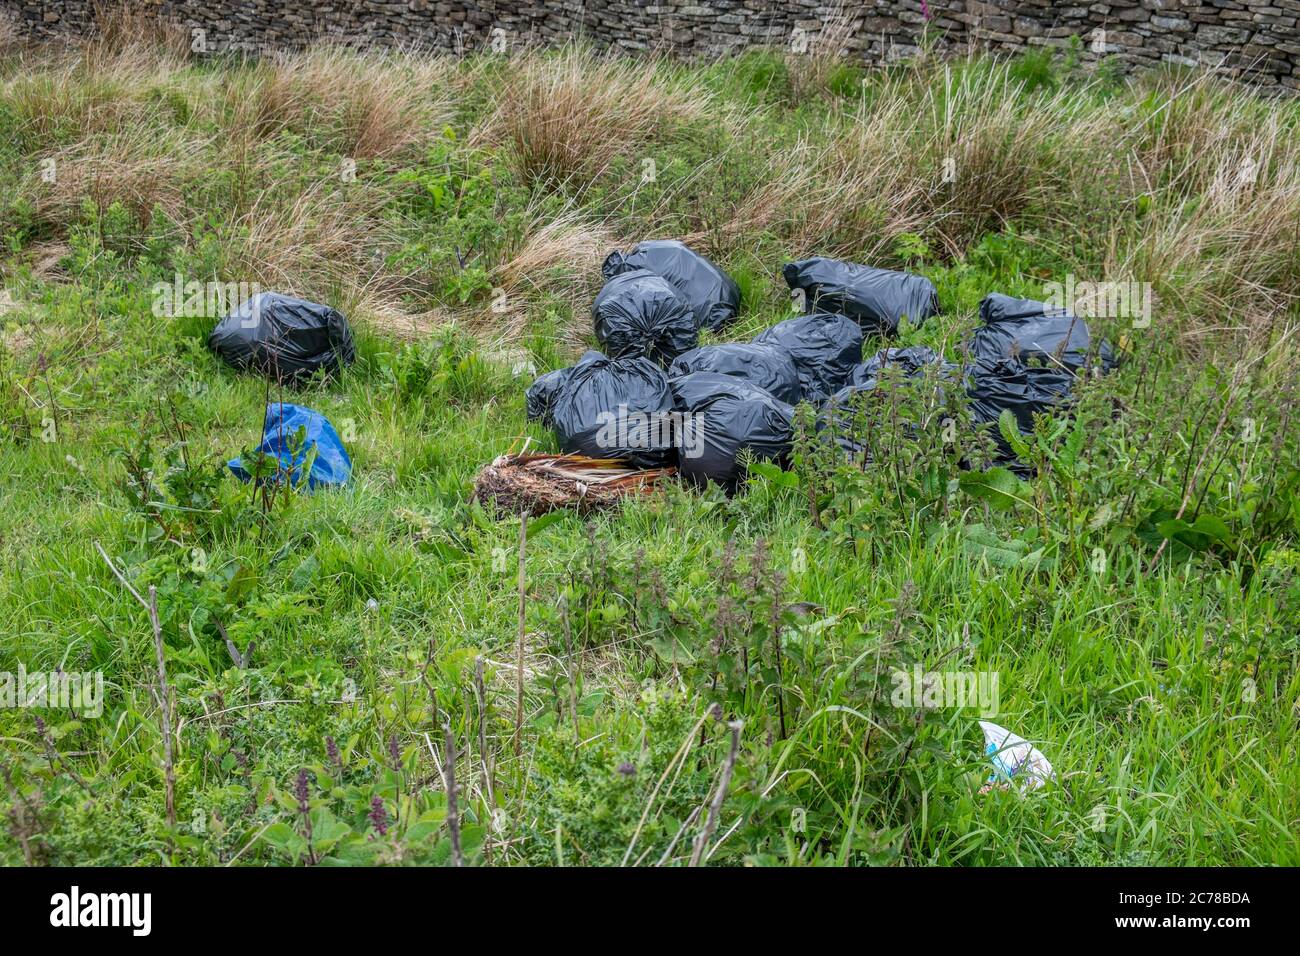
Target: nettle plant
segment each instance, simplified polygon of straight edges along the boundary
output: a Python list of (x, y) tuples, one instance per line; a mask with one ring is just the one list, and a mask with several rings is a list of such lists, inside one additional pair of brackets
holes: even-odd
[(427, 275), (435, 296), (445, 302), (463, 305), (481, 298), (493, 288), (487, 261), (517, 226), (519, 206), (507, 201), (517, 197), (505, 171), (491, 163), (489, 155), (459, 143), (454, 130), (449, 125), (434, 139), (422, 161), (413, 168), (402, 169), (393, 176), (393, 184), (401, 190), (397, 207), (402, 225), (436, 222), (439, 229), (420, 228), (387, 258), (389, 265), (403, 272)]
[[(225, 719), (211, 723), (201, 750), (204, 775), (244, 800), (224, 813), (233, 838), (226, 846), (250, 858), (298, 866), (332, 865), (469, 864), (491, 861), (497, 756), (492, 746), (499, 728), (485, 686), (492, 680), (476, 650), (468, 647), (441, 654), (431, 640), (425, 652), (412, 649), (402, 656), (398, 684), (389, 692), (377, 686), (372, 675), (358, 674), (356, 684), (341, 669), (310, 663), (272, 679), (266, 672), (231, 675), (207, 688), (207, 711)], [(246, 713), (227, 704), (227, 692), (245, 695), (251, 690), (298, 700), (293, 729), (283, 728), (285, 743), (253, 753), (267, 735), (248, 732)], [(295, 766), (295, 758), (280, 751), (305, 748), (308, 759)], [(261, 719), (276, 720), (270, 711)]]
[[(815, 605), (788, 602), (786, 576), (767, 544), (760, 539), (747, 551), (728, 543), (708, 564), (709, 569), (666, 585), (667, 574), (644, 552), (605, 575), (612, 596), (624, 606), (619, 626), (645, 639), (658, 666), (648, 672), (647, 682), (680, 689), (692, 709), (714, 716), (695, 725), (692, 746), (717, 751), (725, 738), (722, 722), (739, 719), (745, 726), (740, 758), (727, 805), (738, 816), (736, 845), (757, 849), (757, 863), (798, 855), (798, 842), (817, 847), (813, 855), (882, 863), (897, 857), (908, 820), (920, 812), (934, 761), (951, 761), (934, 729), (942, 720), (931, 708), (894, 706), (892, 674), (933, 662), (916, 607), (916, 587), (905, 583), (884, 621), (875, 609), (853, 608), (835, 615)], [(594, 735), (590, 716), (583, 712), (563, 735), (543, 738), (543, 759), (589, 782), (561, 789), (568, 799), (600, 793), (601, 825), (621, 825), (625, 802), (605, 790), (634, 792), (633, 821), (646, 801), (638, 783), (646, 768), (635, 763), (610, 771), (617, 762), (612, 751), (599, 755), (571, 747), (571, 741)], [(836, 839), (843, 817), (829, 809), (806, 808), (797, 787), (776, 786), (772, 761), (799, 767), (846, 801), (840, 811), (857, 804), (864, 820), (851, 843)], [(597, 852), (591, 823), (551, 820), (543, 835), (560, 822), (564, 854)], [(646, 749), (679, 746), (681, 725), (663, 740), (651, 722), (640, 731)], [(664, 842), (679, 830), (680, 810), (666, 825), (642, 835)], [(568, 603), (580, 608), (586, 595), (580, 582), (565, 589)], [(797, 805), (801, 821), (798, 833), (785, 830)], [(538, 840), (536, 850), (554, 860), (549, 841)], [(835, 664), (827, 664), (827, 646), (836, 646)], [(694, 758), (687, 765), (697, 770), (708, 763)], [(567, 691), (558, 683), (551, 691), (558, 699)], [(878, 808), (867, 826), (866, 805)], [(556, 756), (544, 753), (557, 743)]]
[(184, 425), (173, 405), (169, 416), (162, 418), (161, 441), (143, 428), (141, 439), (132, 447), (122, 446), (116, 450), (125, 470), (120, 486), (132, 515), (143, 520), (143, 536), (146, 541), (185, 544), (205, 537), (211, 532), (214, 517), (220, 514), (220, 489), (225, 479), (223, 466), (213, 456), (197, 454)]
[(874, 560), (879, 543), (897, 531), (943, 519), (950, 513), (950, 496), (961, 476), (973, 469), (978, 474), (992, 460), (993, 446), (987, 431), (975, 426), (965, 398), (960, 376), (935, 364), (908, 378), (895, 366), (885, 366), (874, 389), (858, 392), (841, 405), (818, 414), (805, 404), (797, 410), (795, 448), (790, 472), (782, 472), (772, 464), (756, 463), (750, 467), (759, 474), (805, 494), (811, 522), (843, 545)]
[(1236, 569), (1245, 587), (1276, 550), (1286, 550), (1300, 535), (1300, 430), (1294, 426), (1300, 406), (1300, 375), (1290, 371), (1269, 382), (1248, 380), (1241, 368), (1231, 374), (1213, 368), (1192, 375), (1153, 364), (1152, 371), (1140, 370), (1131, 396), (1122, 394), (1118, 381), (1081, 381), (1071, 423), (1040, 423), (1015, 451), (1034, 461), (1039, 471), (1038, 503), (1077, 545), (1108, 549), (1130, 544), (1142, 549), (1149, 570), (1164, 562), (1179, 565), (1198, 559)]
[(33, 393), (36, 371), (31, 372), (24, 377), (19, 375), (5, 345), (0, 341), (0, 444), (25, 445), (36, 439), (42, 432), (41, 415), (28, 396)]
[[(615, 557), (607, 540), (589, 529), (584, 557), (560, 587), (551, 629), (564, 638), (554, 649), (559, 654), (610, 643), (627, 634), (640, 634), (661, 668), (687, 676), (704, 701), (718, 704), (730, 716), (750, 708), (758, 698), (768, 697), (775, 723), (780, 723), (786, 706), (779, 692), (784, 668), (780, 637), (795, 614), (785, 604), (786, 579), (761, 538), (744, 554), (731, 542), (719, 552), (709, 571), (700, 566), (680, 576), (661, 566), (657, 558), (638, 548), (629, 561)], [(552, 688), (557, 697), (570, 689), (559, 679)]]

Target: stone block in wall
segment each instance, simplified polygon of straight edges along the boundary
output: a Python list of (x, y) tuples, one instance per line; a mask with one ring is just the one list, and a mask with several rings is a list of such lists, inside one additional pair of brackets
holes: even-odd
[(1243, 44), (1250, 39), (1251, 31), (1246, 29), (1231, 27), (1203, 25), (1198, 28), (1196, 35), (1199, 42), (1205, 45), (1213, 46)]
[(1043, 47), (1054, 49), (1068, 49), (1071, 45), (1068, 39), (1045, 37), (1032, 37), (1027, 39), (1026, 46)]
[(1009, 46), (1019, 46), (1025, 44), (1025, 38), (1008, 33), (1002, 33), (991, 31), (979, 31), (979, 37), (983, 40)]

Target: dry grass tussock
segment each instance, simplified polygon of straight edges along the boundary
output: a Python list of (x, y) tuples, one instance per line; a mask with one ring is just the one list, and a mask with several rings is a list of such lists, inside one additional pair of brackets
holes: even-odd
[[(946, 65), (936, 70), (933, 81), (923, 85), (916, 106), (917, 121), (910, 130), (898, 130), (911, 161), (927, 182), (925, 215), (932, 220), (934, 234), (952, 255), (990, 231), (998, 231), (1018, 216), (1040, 214), (1052, 204), (1070, 204), (1081, 167), (1095, 172), (1099, 147), (1109, 133), (1103, 112), (1087, 108), (1087, 92), (1075, 88), (1029, 94), (1006, 68), (961, 69)], [(911, 98), (904, 94), (898, 98), (906, 105)]]
[[(118, 132), (129, 126), (154, 127), (160, 110), (155, 94), (187, 67), (189, 36), (183, 29), (156, 16), (139, 3), (96, 6), (95, 28), (87, 38), (17, 48), (17, 53), (7, 61), (0, 98), (17, 120), (21, 147), (30, 152), (52, 147), (72, 133), (78, 136)], [(0, 36), (0, 50), (6, 44)]]
[(229, 258), (225, 265), (230, 275), (293, 294), (310, 294), (323, 288), (349, 286), (378, 271), (377, 260), (384, 240), (370, 216), (362, 194), (346, 193), (329, 182), (317, 182), (292, 195), (280, 195), (270, 189), (253, 197), (247, 209), (234, 219), (232, 233), (241, 238), (230, 246)]
[(263, 139), (285, 129), (317, 140), (320, 144), (352, 158), (360, 159), (392, 157), (448, 122), (452, 114), (454, 84), (448, 80), (455, 69), (444, 59), (383, 51), (363, 51), (324, 43), (304, 52), (283, 54), (261, 60), (226, 90), (222, 110), (233, 134)]
[(822, 16), (822, 27), (816, 34), (798, 36), (799, 49), (788, 49), (784, 57), (793, 100), (798, 103), (824, 96), (831, 89), (832, 81), (848, 62), (846, 56), (847, 44), (857, 31), (859, 26), (852, 12), (841, 2), (828, 13)]
[(1021, 88), (1004, 69), (945, 68), (924, 68), (884, 81), (875, 96), (828, 122), (826, 129), (775, 155), (759, 183), (739, 206), (727, 230), (738, 246), (767, 231), (775, 235), (797, 256), (814, 252), (871, 258), (886, 253), (901, 233), (927, 234), (949, 255), (957, 256), (970, 242), (1025, 212), (1070, 192), (1075, 165), (1085, 144), (1091, 142), (1102, 119), (1080, 108), (1080, 94), (1063, 92), (1040, 97), (1028, 107)]
[(19, 69), (0, 86), (0, 100), (6, 104), (17, 122), (19, 141), (24, 150), (33, 152), (49, 148), (71, 133), (82, 136), (116, 131), (128, 126), (147, 127), (158, 112), (157, 106), (141, 95), (167, 75), (156, 60), (133, 56), (94, 64), (77, 51), (68, 53), (27, 69)]
[[(530, 306), (538, 297), (554, 296), (569, 306), (575, 315), (584, 314), (601, 285), (600, 264), (616, 243), (612, 230), (574, 210), (568, 210), (551, 219), (537, 215), (514, 248), (507, 251), (494, 271), (494, 279), (505, 294), (497, 311), (483, 317), (505, 341), (516, 341), (527, 329)], [(576, 345), (580, 340), (576, 333), (568, 345)]]
[(878, 131), (890, 126), (888, 119), (878, 115), (860, 128), (839, 133), (828, 142), (812, 135), (770, 157), (758, 184), (739, 204), (729, 222), (723, 227), (724, 243), (734, 249), (745, 249), (765, 233), (774, 236), (793, 258), (816, 254), (872, 258), (886, 251), (900, 233), (918, 231), (922, 226), (923, 188), (900, 162), (892, 145), (882, 143)]
[(669, 78), (661, 63), (655, 59), (631, 60), (600, 56), (584, 48), (569, 47), (553, 54), (531, 54), (519, 60), (504, 78), (489, 115), (473, 133), (474, 144), (507, 146), (522, 178), (529, 184), (541, 182), (580, 186), (604, 173), (616, 158), (667, 134), (678, 124), (720, 114), (711, 94), (690, 80)]
[(175, 223), (184, 219), (185, 182), (197, 173), (204, 142), (187, 137), (183, 132), (166, 128), (150, 129), (128, 124), (116, 132), (94, 136), (54, 152), (51, 157), (54, 181), (47, 181), (36, 168), (28, 173), (24, 192), (34, 199), (34, 218), (61, 231), (80, 218), (87, 201), (101, 214), (115, 204), (123, 206), (141, 228), (148, 224), (156, 209)]
[(1135, 117), (1118, 150), (1131, 174), (1134, 201), (1142, 201), (1145, 210), (1135, 225), (1119, 226), (1107, 252), (1107, 272), (1153, 281), (1164, 303), (1179, 313), (1183, 330), (1196, 339), (1225, 329), (1265, 337), (1300, 300), (1300, 133), (1294, 113), (1277, 109), (1246, 92), (1201, 74), (1157, 76), (1146, 83), (1148, 109)]
[[(358, 158), (393, 154), (450, 117), (449, 98), (440, 79), (451, 69), (444, 60), (395, 54), (368, 54), (326, 47), (264, 63), (249, 63), (220, 74), (192, 71), (160, 37), (127, 28), (125, 20), (110, 20), (88, 42), (65, 48), (43, 48), (42, 58), (15, 66), (0, 95), (19, 120), (23, 151), (34, 158), (20, 180), (22, 192), (31, 199), (35, 219), (62, 235), (78, 218), (87, 199), (100, 211), (120, 202), (143, 227), (156, 209), (186, 229), (211, 216), (191, 194), (198, 184), (211, 191), (223, 169), (233, 191), (219, 206), (225, 220), (217, 228), (230, 237), (222, 251), (225, 274), (298, 294), (350, 294), (358, 286), (393, 302), (406, 290), (405, 277), (387, 273), (381, 254), (388, 246), (373, 213), (382, 200), (359, 184), (343, 190), (339, 181), (285, 180), (293, 156), (256, 138), (285, 127), (332, 140), (328, 146)], [(47, 183), (37, 158), (54, 160), (55, 179)], [(251, 113), (261, 120), (242, 122)]]
[(96, 67), (125, 59), (154, 60), (177, 68), (188, 59), (192, 40), (189, 30), (181, 23), (159, 15), (157, 4), (143, 0), (99, 0), (93, 4), (94, 28), (84, 46), (84, 55), (91, 66)]

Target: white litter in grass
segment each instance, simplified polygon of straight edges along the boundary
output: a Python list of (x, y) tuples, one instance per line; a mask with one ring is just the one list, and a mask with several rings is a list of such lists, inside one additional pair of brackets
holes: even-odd
[(992, 722), (981, 720), (979, 724), (984, 734), (985, 749), (994, 769), (981, 793), (1000, 785), (1005, 786), (1015, 781), (1022, 791), (1035, 790), (1056, 779), (1055, 772), (1046, 757), (1025, 739)]

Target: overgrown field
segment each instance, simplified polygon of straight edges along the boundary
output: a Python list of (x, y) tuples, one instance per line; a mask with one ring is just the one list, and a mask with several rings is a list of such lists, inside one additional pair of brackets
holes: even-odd
[[(1191, 73), (1083, 74), (1070, 57), (906, 63), (869, 74), (828, 57), (759, 52), (712, 65), (601, 58), (581, 48), (454, 59), (322, 49), (264, 60), (187, 59), (171, 34), (120, 21), (76, 48), (5, 46), (0, 54), (0, 224), (5, 292), (0, 300), (0, 671), (103, 673), (102, 714), (23, 707), (0, 709), (0, 860), (9, 864), (450, 863), (483, 864), (687, 864), (694, 852), (711, 864), (1298, 864), (1297, 637), (1300, 632), (1300, 109)], [(766, 467), (735, 497), (677, 487), (609, 513), (533, 519), (519, 600), (519, 523), (468, 501), (477, 469), (514, 446), (555, 447), (547, 431), (525, 421), (523, 393), (535, 374), (570, 363), (590, 341), (589, 309), (605, 253), (643, 238), (681, 237), (728, 269), (743, 289), (742, 318), (724, 337), (742, 340), (790, 313), (780, 265), (816, 253), (926, 274), (939, 288), (944, 315), (900, 337), (958, 358), (985, 292), (1041, 297), (1048, 281), (1122, 279), (1151, 283), (1152, 322), (1094, 322), (1125, 354), (1116, 373), (1080, 383), (1073, 417), (1043, 418), (1027, 452), (1038, 472), (1013, 502), (958, 480), (973, 428), (957, 409), (962, 446), (941, 439), (934, 388), (896, 385), (864, 424), (886, 452), (865, 466), (803, 441), (788, 472)], [(220, 309), (159, 310), (157, 284), (248, 283), (335, 305), (358, 334), (358, 361), (343, 374), (284, 391), (223, 366), (204, 345)], [(355, 470), (346, 490), (262, 497), (223, 465), (258, 441), (266, 402), (284, 397), (324, 412), (345, 435)], [(997, 674), (997, 722), (1035, 742), (1059, 780), (1035, 793), (992, 787), (975, 709), (893, 706), (897, 671)], [(162, 703), (151, 618), (126, 585), (157, 604), (170, 697)], [(735, 730), (740, 744), (724, 801), (709, 820)], [(459, 797), (448, 819), (448, 741)]]

